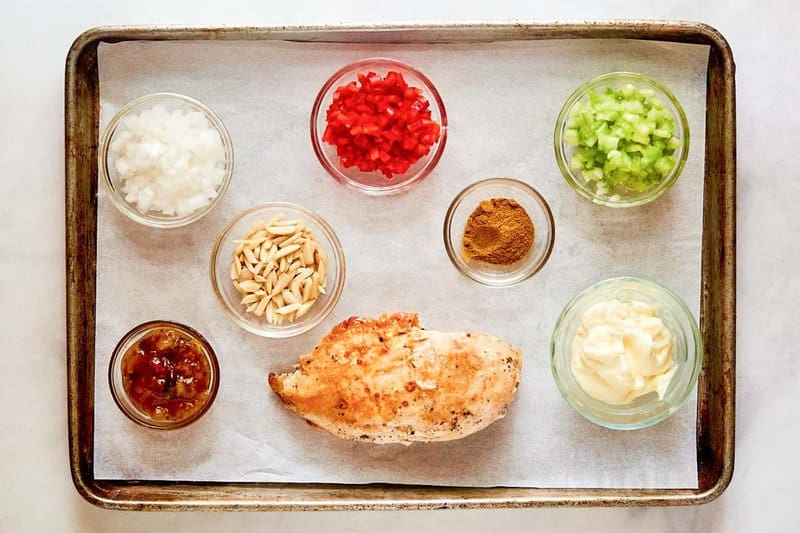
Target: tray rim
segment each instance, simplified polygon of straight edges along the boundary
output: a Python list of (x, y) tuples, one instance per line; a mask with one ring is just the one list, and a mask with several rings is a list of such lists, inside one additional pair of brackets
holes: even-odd
[[(702, 504), (716, 499), (728, 486), (733, 475), (735, 415), (735, 228), (736, 197), (735, 68), (731, 48), (721, 33), (705, 23), (646, 20), (610, 20), (606, 21), (554, 22), (335, 25), (251, 27), (181, 26), (110, 26), (91, 28), (77, 37), (67, 53), (65, 74), (66, 284), (68, 407), (70, 469), (74, 485), (83, 498), (101, 508), (132, 510), (378, 510), (565, 506), (629, 506)], [(139, 40), (271, 40), (372, 43), (377, 36), (381, 42), (482, 42), (501, 40), (596, 39), (619, 38), (695, 43), (709, 45), (704, 192), (700, 323), (706, 347), (703, 371), (698, 387), (698, 489), (473, 488), (379, 484), (248, 483), (99, 480), (93, 476), (94, 343), (84, 343), (89, 331), (94, 340), (94, 293), (96, 254), (96, 223), (98, 104), (96, 49), (99, 43)], [(699, 473), (708, 470), (708, 481)], [(92, 298), (83, 298), (89, 288)]]

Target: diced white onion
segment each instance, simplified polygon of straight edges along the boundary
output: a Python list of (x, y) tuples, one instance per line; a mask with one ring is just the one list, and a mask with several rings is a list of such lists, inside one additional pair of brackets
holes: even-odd
[(225, 152), (221, 136), (208, 119), (201, 112), (177, 110), (169, 112), (161, 105), (156, 105), (150, 109), (125, 117), (122, 122), (122, 128), (110, 146), (115, 158), (114, 166), (122, 183), (121, 189), (127, 202), (133, 205), (141, 212), (156, 211), (166, 215), (182, 217), (209, 205), (214, 198), (225, 174)]

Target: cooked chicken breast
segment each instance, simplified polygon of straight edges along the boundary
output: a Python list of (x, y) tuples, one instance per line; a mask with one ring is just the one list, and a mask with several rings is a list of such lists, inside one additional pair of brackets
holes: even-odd
[(475, 433), (504, 416), (518, 386), (521, 368), (521, 351), (501, 340), (483, 333), (444, 333), (420, 329), (417, 314), (397, 313), (372, 319), (352, 317), (338, 325), (309, 353), (301, 357), (296, 370), (291, 373), (269, 375), (269, 384), (286, 406), (310, 422), (342, 438), (380, 443), (404, 443), (454, 440)]

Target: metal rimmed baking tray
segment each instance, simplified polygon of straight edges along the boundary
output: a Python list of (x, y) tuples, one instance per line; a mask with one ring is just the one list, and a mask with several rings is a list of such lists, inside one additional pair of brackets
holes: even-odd
[[(68, 52), (66, 75), (66, 147), (67, 345), (70, 454), (72, 477), (80, 493), (94, 504), (114, 509), (229, 509), (272, 510), (407, 509), (487, 507), (641, 505), (674, 505), (712, 501), (729, 485), (733, 469), (735, 324), (735, 116), (734, 65), (730, 47), (717, 31), (700, 23), (620, 22), (491, 25), (252, 28), (164, 28), (130, 27), (91, 29), (79, 37)], [(94, 360), (97, 229), (97, 156), (99, 112), (97, 44), (143, 40), (270, 40), (351, 43), (403, 43), (414, 44), (559, 39), (612, 39), (639, 39), (709, 45), (707, 88), (700, 322), (705, 348), (704, 365), (698, 388), (697, 447), (698, 488), (675, 489), (475, 488), (417, 486), (385, 484), (366, 485), (97, 480), (94, 470)]]

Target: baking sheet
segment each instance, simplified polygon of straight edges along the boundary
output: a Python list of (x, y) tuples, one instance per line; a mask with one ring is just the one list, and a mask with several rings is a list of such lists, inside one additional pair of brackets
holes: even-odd
[[(704, 46), (636, 41), (574, 41), (570, 40), (436, 45), (339, 45), (319, 43), (136, 42), (99, 46), (101, 129), (123, 103), (149, 92), (174, 91), (194, 96), (218, 111), (231, 133), (237, 158), (232, 186), (212, 214), (189, 227), (164, 231), (139, 226), (117, 213), (102, 191), (98, 203), (95, 471), (97, 479), (145, 479), (361, 483), (376, 482), (477, 486), (696, 488), (695, 400), (670, 419), (645, 431), (617, 432), (597, 427), (576, 414), (559, 395), (549, 372), (549, 336), (560, 309), (576, 292), (601, 278), (629, 274), (652, 278), (676, 290), (696, 314), (699, 304), (705, 83), (708, 49)], [(488, 331), (524, 349), (523, 381), (507, 417), (478, 434), (450, 443), (380, 446), (342, 441), (312, 428), (282, 407), (267, 388), (266, 372), (287, 369), (337, 322), (353, 314), (371, 315), (398, 310), (414, 310), (428, 329)], [(308, 127), (310, 107), (319, 88), (331, 73), (349, 61), (376, 55), (388, 56), (413, 64), (429, 76), (443, 95), (449, 118), (448, 145), (437, 168), (427, 180), (405, 195), (371, 199), (341, 187), (324, 172), (311, 150)], [(642, 72), (667, 84), (684, 106), (693, 137), (685, 172), (673, 189), (649, 207), (616, 211), (589, 203), (573, 192), (561, 177), (553, 157), (552, 132), (556, 115), (570, 92), (586, 79), (615, 69)], [(333, 314), (312, 332), (290, 340), (267, 340), (242, 331), (225, 316), (214, 299), (208, 276), (209, 253), (218, 230), (239, 210), (271, 200), (292, 201), (316, 210), (332, 224), (344, 245), (348, 271), (344, 294)], [(455, 194), (471, 182), (490, 176), (516, 177), (534, 185), (551, 204), (556, 223), (556, 245), (547, 266), (533, 278), (513, 288), (499, 290), (479, 286), (459, 274), (447, 259), (440, 233), (444, 212)], [(135, 426), (115, 406), (107, 384), (108, 359), (118, 339), (135, 324), (155, 318), (178, 320), (199, 329), (216, 348), (221, 366), (221, 386), (214, 406), (203, 419), (183, 430), (161, 432)]]

